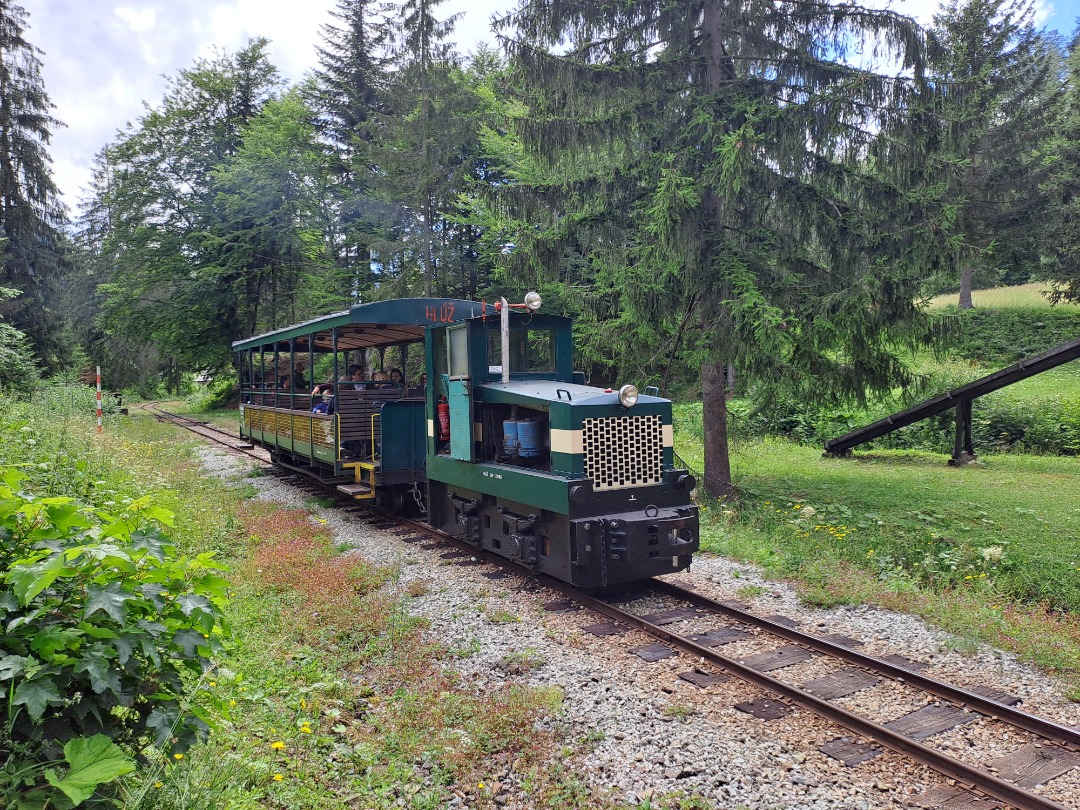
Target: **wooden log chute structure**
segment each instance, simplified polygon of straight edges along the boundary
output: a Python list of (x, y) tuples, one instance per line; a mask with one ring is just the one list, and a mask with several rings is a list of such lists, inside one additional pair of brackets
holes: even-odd
[(967, 463), (976, 457), (971, 428), (972, 403), (974, 399), (1067, 363), (1080, 357), (1080, 337), (988, 375), (934, 397), (882, 419), (825, 442), (825, 455), (848, 456), (854, 447), (950, 409), (956, 409), (956, 430), (951, 464)]

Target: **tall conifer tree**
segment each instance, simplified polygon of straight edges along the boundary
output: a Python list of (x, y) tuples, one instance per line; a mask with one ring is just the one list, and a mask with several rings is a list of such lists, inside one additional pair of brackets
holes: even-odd
[(475, 139), (476, 123), (469, 114), (477, 101), (464, 82), (453, 46), (446, 41), (460, 15), (438, 18), (438, 8), (445, 0), (406, 0), (388, 7), (388, 19), (393, 20), (388, 61), (394, 75), (384, 97), (385, 112), (379, 117), (379, 140), (374, 151), (378, 190), (387, 202), (399, 206), (400, 216), (397, 224), (398, 244), (387, 249), (399, 251), (402, 268), (407, 274), (413, 266), (419, 269), (421, 280), (418, 286), (425, 296), (446, 293), (450, 279), (442, 272), (451, 236), (444, 213), (455, 207), (464, 170), (471, 157), (470, 147)]
[(45, 90), (41, 74), (40, 51), (24, 38), (28, 17), (24, 9), (9, 0), (0, 0), (0, 230), (2, 266), (0, 285), (19, 290), (19, 297), (0, 299), (0, 315), (26, 334), (48, 367), (58, 363), (57, 319), (50, 306), (49, 289), (66, 270), (68, 260), (61, 232), (65, 216), (50, 169), (51, 159), (47, 150), (53, 129), (62, 125), (51, 114), (52, 105)]
[(1055, 288), (1052, 300), (1080, 302), (1080, 24), (1077, 25), (1071, 41), (1066, 68), (1064, 100), (1056, 127), (1049, 158), (1050, 175), (1046, 184), (1049, 192), (1049, 215), (1037, 233), (1042, 236)]
[[(733, 364), (740, 378), (802, 396), (865, 396), (868, 389), (884, 392), (906, 374), (895, 348), (912, 340), (920, 319), (915, 300), (925, 250), (920, 211), (905, 192), (923, 171), (917, 150), (923, 139), (912, 132), (923, 64), (921, 32), (912, 19), (847, 3), (780, 0), (601, 0), (532, 0), (503, 20), (529, 112), (519, 126), (532, 157), (547, 168), (548, 179), (529, 200), (535, 225), (521, 236), (510, 260), (553, 276), (558, 268), (534, 264), (564, 255), (558, 245), (580, 238), (581, 226), (615, 222), (619, 229), (590, 242), (600, 286), (618, 297), (626, 341), (651, 330), (678, 337), (683, 357), (700, 362), (705, 420), (705, 489), (719, 495), (730, 488), (724, 365)], [(889, 78), (848, 58), (858, 47), (862, 63), (876, 56), (915, 79)]]
[(955, 212), (955, 219), (943, 235), (950, 240), (947, 268), (960, 284), (959, 307), (970, 310), (973, 275), (977, 266), (1024, 265), (1033, 270), (1038, 265), (1040, 248), (1030, 237), (1047, 210), (1044, 188), (1045, 151), (1061, 100), (1060, 55), (1050, 42), (1033, 27), (1034, 7), (1033, 0), (949, 0), (935, 17), (932, 32), (938, 41), (931, 67), (942, 98), (943, 128), (937, 160), (946, 181), (942, 202)]
[(381, 90), (385, 85), (381, 55), (388, 35), (386, 24), (377, 14), (378, 4), (372, 0), (338, 0), (336, 10), (330, 13), (339, 24), (324, 25), (321, 30), (324, 45), (316, 48), (321, 68), (315, 72), (315, 96), (311, 104), (318, 112), (317, 125), (332, 151), (334, 184), (330, 190), (338, 221), (338, 230), (332, 237), (338, 260), (344, 270), (353, 275), (352, 286), (361, 293), (370, 285), (371, 242), (384, 218), (383, 207), (377, 204), (371, 191), (372, 160), (370, 144), (375, 135), (374, 118), (382, 109)]

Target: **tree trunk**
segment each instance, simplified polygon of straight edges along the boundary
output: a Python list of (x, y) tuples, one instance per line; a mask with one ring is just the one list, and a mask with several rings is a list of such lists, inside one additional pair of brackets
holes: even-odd
[(968, 310), (973, 309), (972, 294), (973, 266), (969, 263), (965, 263), (962, 269), (960, 284), (959, 301), (958, 308)]
[(718, 498), (731, 494), (732, 489), (727, 429), (726, 384), (724, 363), (707, 362), (702, 364), (701, 374), (703, 399), (704, 469), (704, 489), (710, 496)]

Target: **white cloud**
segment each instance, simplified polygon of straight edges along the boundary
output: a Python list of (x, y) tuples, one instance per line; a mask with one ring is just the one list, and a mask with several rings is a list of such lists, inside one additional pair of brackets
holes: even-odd
[(156, 23), (156, 9), (150, 8), (136, 9), (128, 7), (117, 7), (113, 9), (114, 14), (124, 20), (132, 31), (137, 32), (145, 31), (153, 28)]

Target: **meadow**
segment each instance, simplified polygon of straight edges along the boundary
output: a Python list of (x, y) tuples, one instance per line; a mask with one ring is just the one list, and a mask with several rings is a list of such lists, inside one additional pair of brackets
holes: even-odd
[[(1030, 308), (1043, 308), (1048, 306), (1047, 295), (1051, 288), (1044, 282), (1032, 282), (1022, 285), (976, 290), (972, 292), (973, 307), (987, 309)], [(927, 304), (929, 311), (939, 311), (957, 304), (958, 293), (949, 293), (932, 297)], [(1068, 309), (1080, 309), (1080, 304), (1062, 304), (1058, 306)]]

